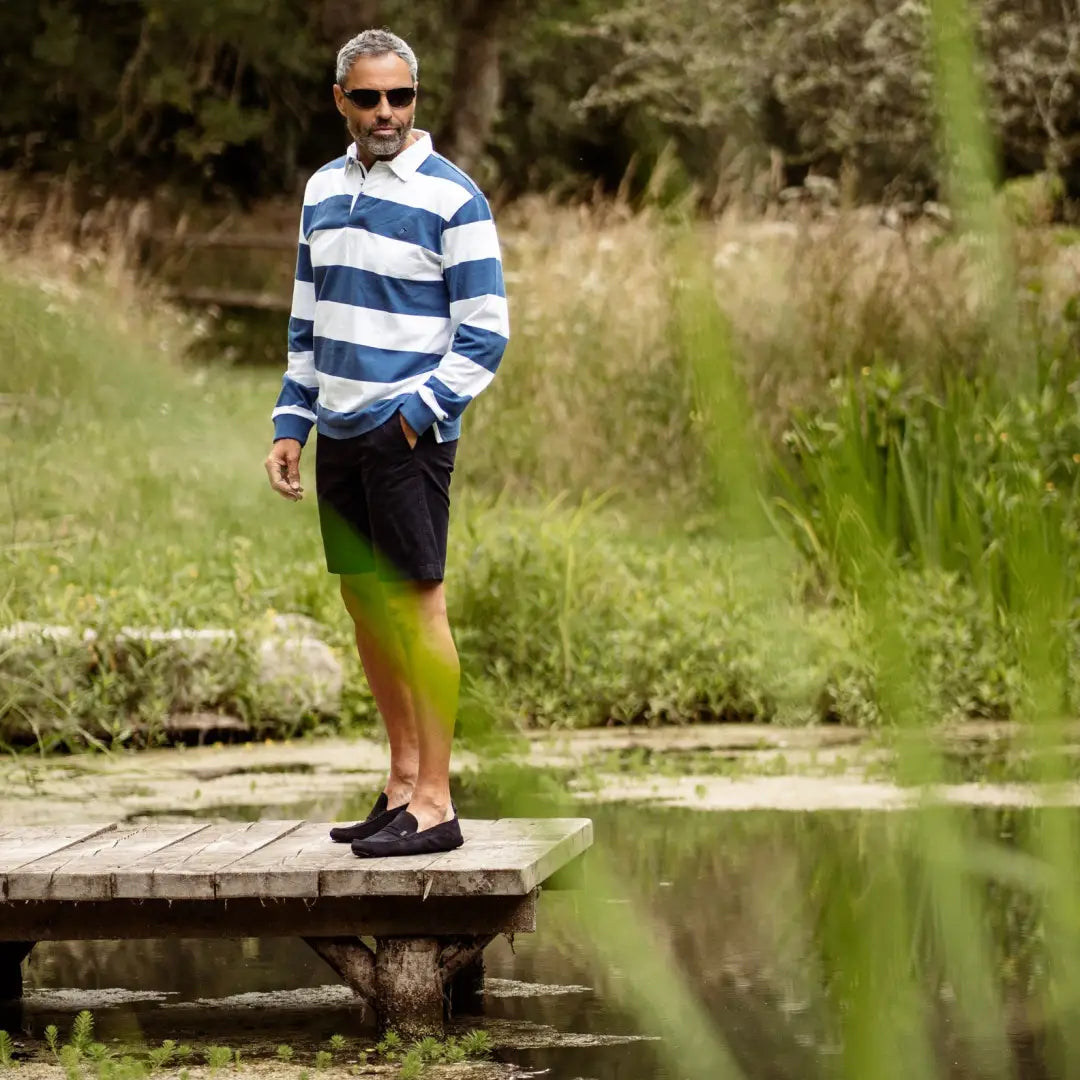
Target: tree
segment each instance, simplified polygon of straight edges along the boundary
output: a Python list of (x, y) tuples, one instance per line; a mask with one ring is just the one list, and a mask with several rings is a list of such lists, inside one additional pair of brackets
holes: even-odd
[(438, 142), (442, 152), (467, 172), (474, 172), (481, 164), (499, 108), (502, 89), (501, 55), (505, 30), (517, 0), (458, 0), (453, 69), (450, 84), (451, 107), (447, 112)]

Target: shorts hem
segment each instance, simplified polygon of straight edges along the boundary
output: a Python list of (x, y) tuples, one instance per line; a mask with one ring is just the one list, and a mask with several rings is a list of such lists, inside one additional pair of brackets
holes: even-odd
[(361, 567), (342, 569), (337, 565), (327, 564), (327, 573), (336, 576), (358, 576), (370, 574), (377, 575), (380, 581), (389, 582), (434, 583), (442, 582), (445, 577), (445, 568), (435, 564), (427, 564), (406, 572), (394, 566), (365, 565)]

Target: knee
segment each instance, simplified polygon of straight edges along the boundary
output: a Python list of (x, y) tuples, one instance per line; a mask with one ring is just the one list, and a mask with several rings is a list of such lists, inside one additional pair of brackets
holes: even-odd
[(447, 613), (444, 590), (441, 582), (402, 585), (387, 591), (386, 602), (390, 619), (407, 638), (418, 633), (425, 637), (447, 624)]
[(368, 625), (374, 620), (384, 618), (383, 609), (384, 605), (380, 584), (374, 574), (344, 575), (340, 577), (340, 591), (345, 607), (353, 621), (359, 628)]

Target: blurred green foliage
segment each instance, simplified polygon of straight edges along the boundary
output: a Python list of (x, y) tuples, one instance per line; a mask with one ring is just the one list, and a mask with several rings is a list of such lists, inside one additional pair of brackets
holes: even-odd
[[(751, 191), (764, 198), (814, 172), (841, 179), (845, 192), (864, 198), (926, 198), (942, 190), (928, 32), (930, 7), (926, 0), (799, 5), (781, 0), (681, 0), (661, 7), (639, 0), (500, 0), (497, 13), (499, 100), (478, 175), (505, 191), (587, 192), (595, 181), (613, 190), (625, 176), (638, 193), (660, 167), (669, 197), (692, 186), (705, 194)], [(205, 194), (255, 196), (293, 190), (308, 171), (341, 152), (342, 127), (329, 99), (334, 54), (344, 38), (368, 21), (389, 25), (412, 42), (421, 60), (421, 124), (439, 134), (461, 106), (455, 79), (459, 19), (452, 5), (373, 0), (349, 8), (334, 0), (191, 0), (44, 0), (0, 7), (0, 37), (7, 43), (0, 68), (6, 103), (0, 121), (0, 167), (73, 175), (99, 185), (97, 196), (140, 193), (159, 182)], [(1080, 18), (1069, 4), (1035, 4), (1020, 9), (1004, 0), (981, 0), (977, 35), (986, 55), (989, 117), (1000, 150), (995, 170), (1007, 176), (1047, 172), (1077, 197)]]

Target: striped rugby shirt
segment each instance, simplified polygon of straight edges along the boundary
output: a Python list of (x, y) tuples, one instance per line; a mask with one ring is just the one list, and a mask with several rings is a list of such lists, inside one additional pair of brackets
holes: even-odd
[(491, 382), (508, 340), (508, 315), (498, 241), (488, 201), (469, 177), (433, 149), (430, 135), (417, 131), (417, 140), (392, 159), (365, 168), (357, 158), (355, 146), (311, 176), (305, 191), (289, 330), (288, 367), (273, 415), (275, 438), (294, 438), (304, 443), (314, 422), (323, 435), (345, 439), (382, 425), (397, 410), (419, 435), (433, 425), (439, 442), (457, 439), (464, 406)]

